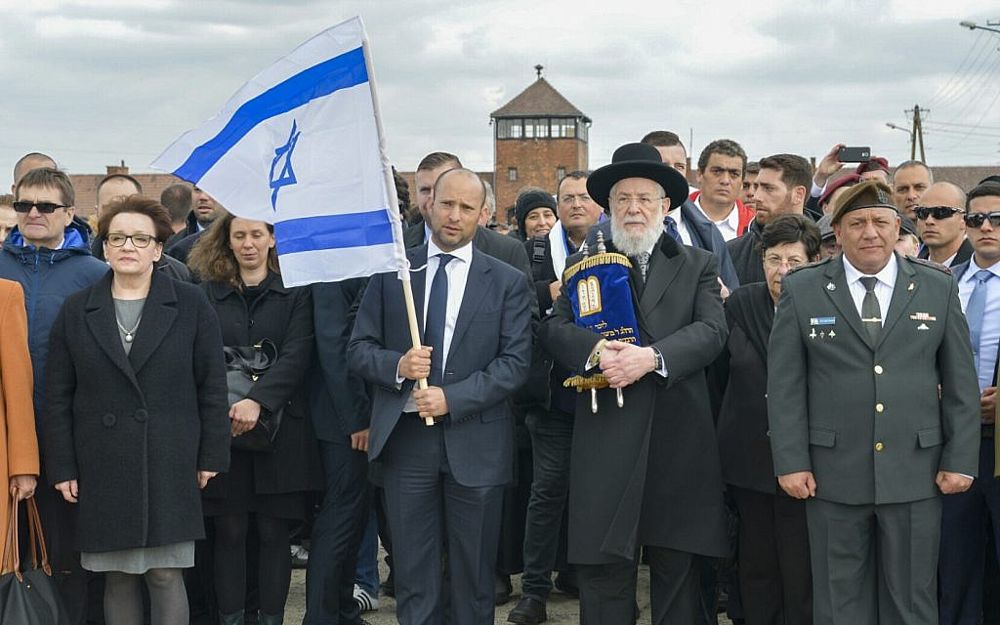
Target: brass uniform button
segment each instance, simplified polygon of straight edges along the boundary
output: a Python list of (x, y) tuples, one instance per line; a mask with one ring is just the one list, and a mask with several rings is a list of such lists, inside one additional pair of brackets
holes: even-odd
[(876, 412), (880, 413), (884, 412), (884, 405), (881, 403), (877, 403), (875, 407)]
[(884, 446), (882, 442), (876, 442), (874, 448), (876, 452), (881, 452), (884, 448)]
[(880, 365), (875, 365), (874, 370), (874, 371), (877, 375), (881, 375), (884, 371), (882, 366)]

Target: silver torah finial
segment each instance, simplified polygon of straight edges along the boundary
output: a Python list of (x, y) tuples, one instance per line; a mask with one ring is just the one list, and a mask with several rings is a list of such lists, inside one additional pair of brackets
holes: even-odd
[(596, 236), (597, 243), (597, 247), (598, 253), (604, 253), (607, 251), (605, 245), (603, 231), (602, 233), (599, 229)]
[(579, 250), (582, 255), (583, 259), (586, 259), (589, 255), (589, 249), (587, 244), (585, 240)]

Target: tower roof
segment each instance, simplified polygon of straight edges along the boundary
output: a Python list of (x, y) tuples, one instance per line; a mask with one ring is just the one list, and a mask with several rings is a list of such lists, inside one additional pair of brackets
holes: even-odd
[(539, 76), (535, 82), (503, 106), (491, 113), (491, 118), (528, 117), (580, 117), (586, 122), (592, 121), (548, 83), (545, 78)]

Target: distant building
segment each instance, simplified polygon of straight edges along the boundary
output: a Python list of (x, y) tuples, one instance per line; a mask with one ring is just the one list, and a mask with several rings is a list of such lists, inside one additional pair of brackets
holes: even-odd
[(536, 65), (537, 80), (490, 116), (494, 131), (494, 186), (497, 198), (497, 221), (514, 221), (510, 216), (519, 191), (526, 186), (537, 186), (554, 194), (558, 183), (568, 172), (588, 169), (588, 137), (591, 119), (573, 105), (542, 77), (542, 65)]
[(96, 213), (97, 186), (106, 175), (117, 174), (125, 174), (130, 175), (142, 185), (143, 196), (158, 201), (163, 190), (172, 184), (185, 182), (170, 174), (160, 174), (154, 173), (136, 174), (130, 173), (129, 168), (123, 162), (119, 165), (107, 165), (105, 174), (70, 174), (69, 176), (74, 187), (76, 198), (76, 213), (85, 219)]

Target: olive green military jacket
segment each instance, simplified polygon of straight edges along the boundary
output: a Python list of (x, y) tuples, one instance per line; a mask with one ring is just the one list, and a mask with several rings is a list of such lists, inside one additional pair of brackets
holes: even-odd
[(842, 255), (794, 271), (785, 277), (768, 348), (768, 409), (771, 444), (776, 476), (812, 470), (817, 483), (817, 498), (845, 504), (882, 504), (914, 501), (939, 495), (934, 479), (941, 470), (976, 476), (980, 441), (979, 393), (966, 320), (960, 308), (956, 281), (945, 271), (919, 260), (897, 256), (898, 272), (888, 311), (883, 311), (884, 325), (874, 345), (868, 339), (846, 281)]

